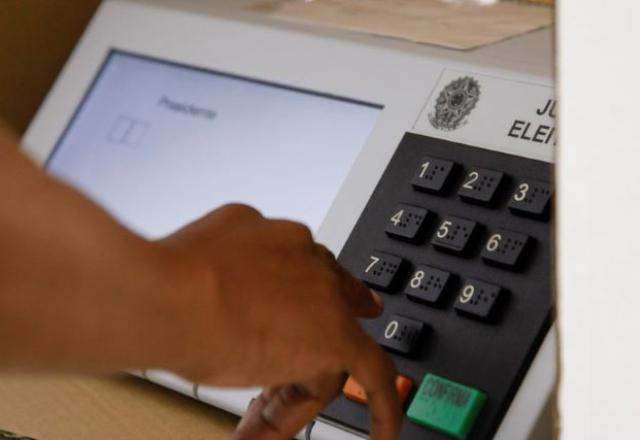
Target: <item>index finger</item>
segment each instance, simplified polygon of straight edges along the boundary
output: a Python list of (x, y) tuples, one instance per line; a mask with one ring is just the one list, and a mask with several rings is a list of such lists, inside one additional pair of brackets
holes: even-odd
[(351, 350), (353, 355), (348, 369), (352, 376), (361, 384), (365, 391), (369, 408), (372, 440), (395, 440), (399, 433), (402, 417), (400, 404), (395, 384), (397, 374), (395, 366), (390, 358), (384, 352), (357, 324), (350, 334), (353, 346)]
[(342, 266), (339, 263), (332, 252), (319, 243), (316, 247), (317, 252), (320, 256), (337, 276), (339, 281), (340, 291), (356, 316), (364, 318), (373, 318), (378, 316), (382, 313), (384, 305), (380, 296), (368, 288), (365, 283), (356, 278)]

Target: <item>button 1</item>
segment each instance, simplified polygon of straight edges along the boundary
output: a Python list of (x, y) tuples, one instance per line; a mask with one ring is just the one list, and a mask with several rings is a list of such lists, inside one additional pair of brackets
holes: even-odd
[(483, 249), (481, 256), (486, 263), (509, 268), (513, 268), (517, 267), (521, 259), (531, 240), (530, 237), (524, 234), (498, 229), (491, 233), (488, 240)]
[(427, 373), (407, 412), (408, 418), (415, 423), (443, 433), (459, 440), (465, 440), (487, 399), (486, 394), (473, 388), (446, 379), (432, 374)]
[[(343, 388), (343, 392), (346, 398), (363, 404), (367, 404), (367, 399), (365, 389), (350, 375)], [(414, 384), (412, 380), (399, 374), (396, 378), (396, 389), (401, 405), (404, 406), (413, 388)]]
[(463, 183), (458, 192), (458, 196), (463, 200), (469, 202), (487, 206), (493, 203), (498, 189), (501, 183), (504, 179), (504, 173), (488, 169), (480, 168), (471, 168), (465, 177)]
[(440, 225), (431, 241), (432, 245), (438, 249), (455, 253), (464, 253), (477, 227), (476, 223), (472, 221), (452, 216), (446, 216), (440, 224)]
[(432, 157), (424, 157), (421, 162), (411, 182), (413, 187), (418, 190), (436, 193), (440, 193), (446, 188), (455, 167), (453, 162)]
[(393, 285), (397, 275), (404, 263), (400, 257), (380, 252), (374, 252), (363, 262), (363, 266), (359, 278), (372, 287), (384, 290), (388, 290)]
[(414, 241), (418, 239), (422, 230), (429, 212), (425, 209), (405, 204), (400, 204), (393, 210), (393, 214), (389, 219), (385, 232), (390, 236), (401, 239), (410, 241)]
[(404, 292), (410, 299), (421, 302), (425, 302), (435, 304), (439, 302), (449, 282), (452, 277), (450, 273), (448, 272), (424, 265), (418, 265), (415, 269), (404, 291)]
[(392, 351), (409, 356), (415, 352), (422, 336), (425, 330), (425, 323), (398, 315), (392, 315), (384, 327), (381, 335), (378, 339), (378, 343), (382, 346)]
[(474, 318), (484, 320), (490, 320), (493, 316), (496, 305), (503, 294), (503, 289), (499, 286), (473, 279), (468, 279), (464, 284), (454, 305), (454, 309), (461, 314)]
[(534, 180), (524, 179), (518, 182), (515, 192), (512, 195), (508, 204), (508, 207), (513, 214), (531, 217), (540, 219), (544, 219), (548, 217), (549, 206), (552, 192), (549, 184), (544, 182)]

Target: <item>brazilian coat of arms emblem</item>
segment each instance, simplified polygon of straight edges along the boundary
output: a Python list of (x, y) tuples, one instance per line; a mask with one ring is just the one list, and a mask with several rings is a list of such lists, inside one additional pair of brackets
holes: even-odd
[(471, 77), (467, 76), (456, 79), (447, 85), (440, 93), (436, 101), (434, 109), (428, 116), (430, 122), (433, 127), (440, 130), (449, 131), (454, 130), (462, 126), (466, 123), (467, 117), (476, 105), (480, 96), (480, 86), (478, 81)]

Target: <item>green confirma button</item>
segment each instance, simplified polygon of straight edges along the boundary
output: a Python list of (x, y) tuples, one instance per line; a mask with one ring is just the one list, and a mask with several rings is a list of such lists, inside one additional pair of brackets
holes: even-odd
[(426, 374), (407, 412), (407, 416), (413, 422), (443, 433), (460, 440), (465, 440), (472, 427), (475, 420), (486, 400), (486, 394), (472, 388), (443, 378), (432, 374)]

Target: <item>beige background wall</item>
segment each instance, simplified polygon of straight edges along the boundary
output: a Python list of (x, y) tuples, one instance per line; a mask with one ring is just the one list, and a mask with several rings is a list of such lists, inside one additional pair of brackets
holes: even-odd
[(22, 133), (31, 119), (99, 3), (99, 0), (0, 0), (0, 117), (18, 132)]

